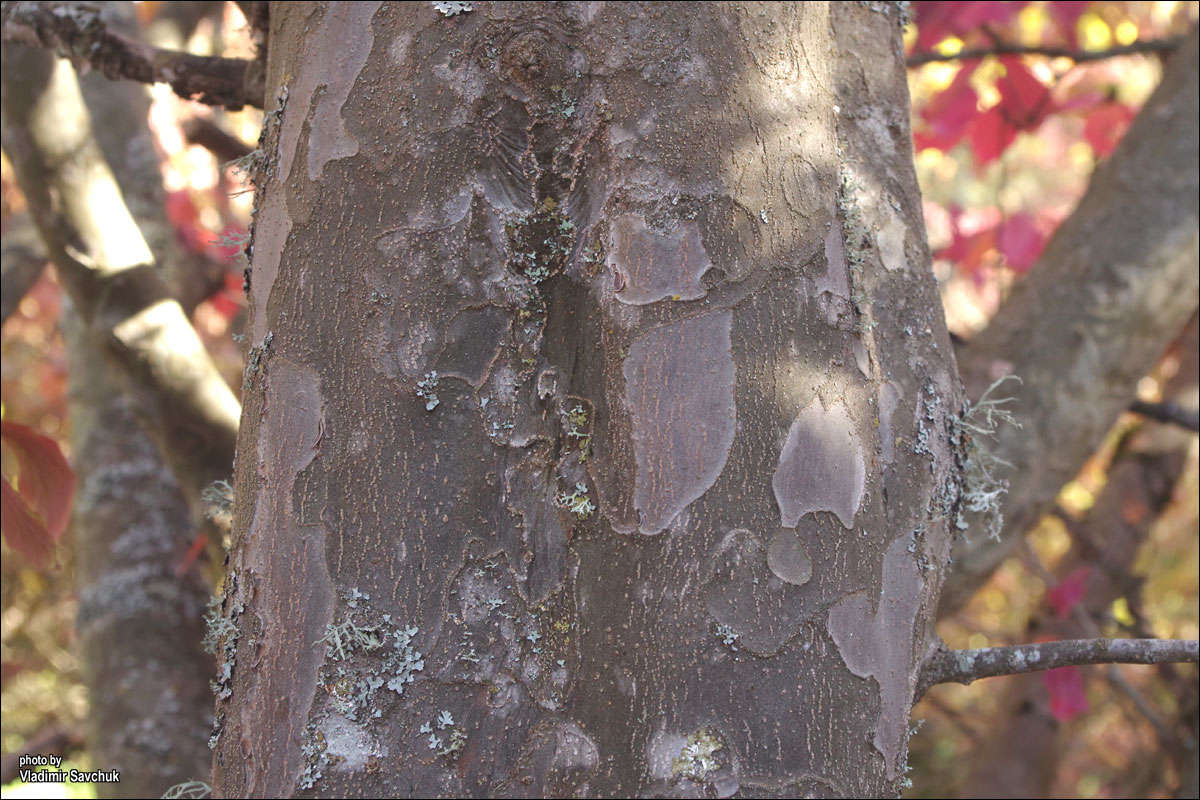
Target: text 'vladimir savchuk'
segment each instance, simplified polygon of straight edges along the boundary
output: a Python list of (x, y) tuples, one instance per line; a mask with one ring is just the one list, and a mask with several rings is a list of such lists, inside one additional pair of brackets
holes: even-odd
[[(115, 783), (120, 781), (119, 770), (105, 770), (83, 771), (75, 769), (61, 771), (63, 757), (54, 755), (24, 754), (20, 756), (18, 778), (23, 783), (62, 783), (66, 782), (77, 783)], [(33, 769), (38, 767), (50, 767), (50, 769)]]

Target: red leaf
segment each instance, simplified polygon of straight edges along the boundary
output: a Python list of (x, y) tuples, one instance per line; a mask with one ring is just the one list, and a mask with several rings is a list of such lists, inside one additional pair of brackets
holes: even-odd
[(203, 253), (205, 249), (205, 241), (199, 221), (199, 212), (189, 192), (185, 190), (168, 191), (165, 204), (167, 218), (174, 228), (177, 240), (189, 251), (193, 253)]
[(918, 28), (917, 51), (926, 51), (949, 36), (956, 36), (981, 27), (985, 24), (1002, 25), (1009, 22), (1027, 2), (1001, 2), (997, 0), (987, 0), (975, 2), (965, 2), (961, 0), (932, 0), (915, 4), (915, 21)]
[(1098, 157), (1106, 156), (1116, 147), (1131, 123), (1135, 115), (1131, 108), (1118, 102), (1110, 102), (1099, 106), (1088, 114), (1085, 121), (1084, 136)]
[(998, 248), (1005, 257), (1008, 266), (1018, 272), (1025, 272), (1035, 264), (1045, 247), (1046, 237), (1037, 225), (1034, 216), (1023, 212), (1014, 215), (1006, 220), (1001, 227), (997, 237)]
[(226, 273), (223, 287), (209, 298), (214, 310), (226, 319), (231, 319), (244, 310), (245, 306), (243, 301), (242, 276)]
[(11, 486), (7, 478), (3, 478), (0, 488), (2, 495), (0, 506), (4, 539), (12, 549), (22, 554), (39, 569), (44, 567), (50, 557), (52, 540), (49, 536), (43, 523)]
[(977, 168), (982, 168), (999, 157), (1015, 139), (1017, 134), (1016, 128), (1008, 122), (999, 105), (992, 108), (976, 116), (970, 127), (969, 135), (976, 162)]
[(1084, 566), (1076, 569), (1046, 593), (1047, 601), (1055, 611), (1058, 617), (1066, 618), (1083, 597), (1087, 587), (1087, 579), (1090, 574), (1091, 568)]
[(3, 533), (10, 546), (24, 554), (39, 567), (44, 565), (53, 545), (67, 528), (75, 485), (75, 476), (55, 441), (26, 426), (4, 420), (0, 425), (0, 436), (16, 455), (18, 462), (17, 491), (5, 478), (3, 501)]
[(917, 150), (933, 147), (943, 151), (948, 150), (961, 140), (977, 113), (978, 96), (970, 84), (970, 77), (974, 73), (976, 64), (961, 68), (949, 86), (930, 100), (921, 112), (921, 117), (927, 125), (913, 136)]
[(999, 227), (999, 217), (998, 210), (993, 208), (975, 209), (965, 212), (953, 206), (949, 210), (949, 221), (952, 237), (951, 243), (935, 254), (936, 258), (952, 261), (956, 270), (980, 278), (980, 269), (996, 247), (996, 234)]
[(1082, 675), (1078, 667), (1070, 666), (1042, 672), (1042, 678), (1050, 697), (1050, 709), (1053, 716), (1060, 722), (1066, 722), (1088, 710), (1089, 706), (1084, 687)]
[(1001, 57), (1001, 61), (1005, 67), (1005, 73), (997, 82), (997, 88), (1001, 94), (1001, 101), (996, 107), (1000, 109), (1006, 120), (1018, 130), (1031, 130), (1039, 126), (1045, 117), (1054, 109), (1049, 90), (1024, 65), (1018, 57)]

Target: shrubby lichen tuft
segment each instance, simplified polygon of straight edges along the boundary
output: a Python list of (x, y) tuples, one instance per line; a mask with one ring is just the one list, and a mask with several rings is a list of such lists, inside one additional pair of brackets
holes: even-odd
[(951, 419), (952, 443), (962, 455), (961, 503), (955, 519), (956, 528), (963, 531), (968, 527), (962, 510), (980, 514), (984, 522), (986, 531), (991, 538), (998, 539), (1003, 522), (1001, 502), (1008, 489), (1008, 482), (996, 476), (998, 468), (1013, 466), (989, 451), (983, 439), (993, 439), (1001, 426), (1007, 424), (1021, 428), (1020, 424), (1006, 407), (1014, 398), (996, 396), (996, 390), (1009, 380), (1021, 381), (1016, 376), (1006, 375), (992, 383), (976, 403), (967, 405), (962, 414)]

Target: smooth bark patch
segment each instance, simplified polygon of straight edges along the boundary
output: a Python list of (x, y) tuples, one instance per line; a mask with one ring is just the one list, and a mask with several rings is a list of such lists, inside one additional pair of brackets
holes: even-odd
[(892, 425), (892, 416), (896, 409), (901, 398), (901, 390), (895, 382), (889, 381), (882, 384), (879, 389), (878, 410), (880, 445), (880, 455), (881, 463), (886, 466), (893, 462), (895, 454), (895, 443)]
[(818, 511), (828, 511), (836, 514), (844, 527), (851, 529), (864, 491), (865, 473), (861, 441), (844, 403), (839, 399), (827, 409), (816, 399), (797, 415), (788, 433), (772, 483), (784, 528), (794, 528), (805, 514)]
[(704, 297), (705, 291), (700, 278), (712, 265), (702, 243), (698, 224), (681, 220), (673, 233), (660, 233), (648, 228), (643, 218), (633, 215), (621, 215), (614, 219), (609, 238), (608, 264), (622, 287), (615, 295), (622, 302), (634, 305), (643, 305), (662, 300), (691, 300)]
[[(281, 356), (271, 357), (266, 376), (266, 406), (258, 443), (259, 480), (270, 490), (260, 495), (246, 535), (245, 555), (246, 573), (260, 597), (254, 609), (260, 621), (261, 637), (255, 646), (256, 658), (269, 664), (271, 669), (254, 670), (246, 686), (241, 714), (247, 730), (255, 732), (253, 739), (242, 739), (249, 760), (260, 759), (272, 766), (258, 771), (247, 771), (249, 791), (256, 795), (283, 796), (292, 793), (294, 779), (305, 761), (297, 740), (291, 733), (304, 727), (316, 695), (318, 672), (324, 656), (321, 648), (296, 645), (318, 641), (332, 617), (335, 598), (325, 558), (325, 530), (322, 525), (302, 524), (293, 502), (295, 478), (315, 459), (323, 433), (324, 406), (319, 377), (311, 368)], [(234, 669), (253, 670), (253, 665), (242, 664)]]
[(773, 573), (780, 579), (793, 585), (800, 586), (808, 582), (812, 574), (812, 563), (807, 551), (794, 529), (780, 528), (772, 538), (767, 550), (767, 563)]
[(885, 756), (888, 777), (894, 780), (902, 775), (901, 752), (905, 741), (916, 671), (912, 656), (912, 631), (919, 609), (924, 581), (918, 568), (915, 555), (909, 552), (911, 538), (903, 535), (891, 544), (883, 562), (883, 582), (878, 604), (875, 608), (865, 592), (852, 594), (835, 604), (830, 611), (828, 629), (849, 671), (861, 677), (873, 677), (878, 684), (880, 695), (880, 715), (874, 740), (876, 748)]
[(365, 65), (374, 42), (371, 20), (380, 4), (375, 2), (332, 4), (318, 29), (314, 46), (323, 52), (334, 48), (340, 55), (338, 67), (324, 76), (325, 90), (316, 103), (310, 124), (307, 158), (308, 178), (314, 181), (318, 180), (327, 161), (354, 156), (359, 150), (358, 141), (348, 132), (341, 116), (341, 110), (355, 81)]
[[(771, 553), (752, 532), (745, 529), (734, 529), (727, 534), (711, 555), (711, 571), (703, 583), (708, 612), (720, 626), (725, 626), (736, 635), (735, 645), (760, 656), (774, 656), (800, 629), (803, 623), (816, 612), (818, 599), (814, 591), (801, 589), (790, 580), (784, 580), (775, 573), (775, 566), (796, 581), (804, 577), (803, 559), (793, 550), (789, 553), (777, 552), (775, 565), (770, 565)], [(785, 530), (785, 534), (796, 537), (795, 531)], [(714, 645), (721, 645), (721, 638), (714, 638)], [(798, 539), (795, 545), (804, 550)], [(811, 578), (811, 563), (807, 570)]]
[(664, 530), (681, 511), (711, 487), (723, 469), (733, 441), (736, 418), (734, 395), (735, 370), (731, 349), (732, 312), (718, 311), (656, 328), (634, 342), (623, 367), (637, 468), (634, 497), (640, 533), (655, 534)]

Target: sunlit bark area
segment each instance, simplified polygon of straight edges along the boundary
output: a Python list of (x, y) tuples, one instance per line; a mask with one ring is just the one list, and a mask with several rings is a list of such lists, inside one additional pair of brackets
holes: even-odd
[(899, 21), (892, 6), (498, 4), (475, 8), (364, 4), (279, 6), (273, 9), (265, 142), (259, 164), (244, 414), (236, 479), (235, 538), (225, 608), (233, 626), (224, 648), (215, 785), (225, 795), (351, 794), (464, 795), (875, 795), (903, 779), (909, 710), (960, 500), (959, 385), (927, 255), (911, 155)]

